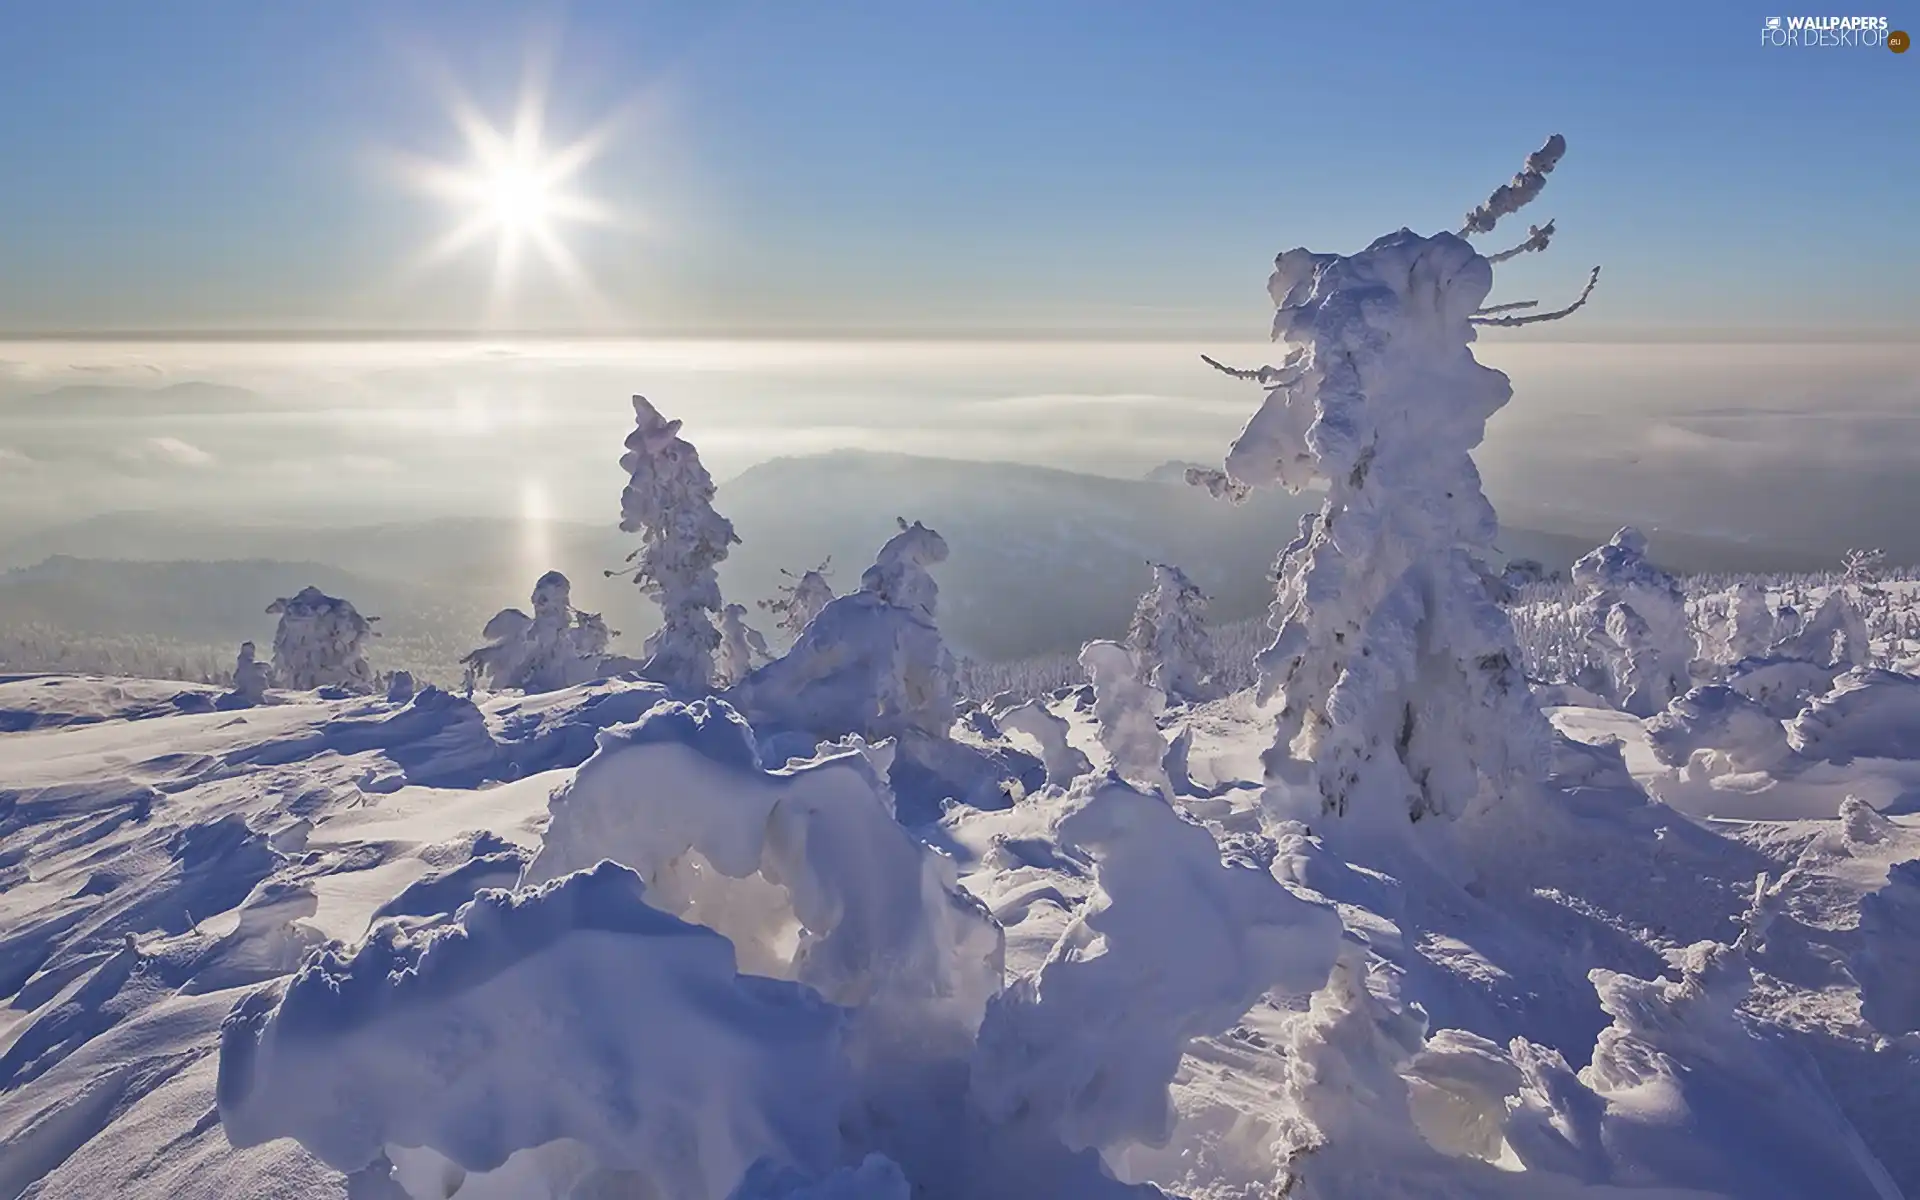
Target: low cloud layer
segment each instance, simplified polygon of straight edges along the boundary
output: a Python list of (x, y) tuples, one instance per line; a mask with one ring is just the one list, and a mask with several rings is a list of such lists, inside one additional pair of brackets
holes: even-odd
[[(612, 521), (622, 478), (616, 466), (636, 390), (681, 418), (720, 477), (773, 457), (845, 447), (1007, 461), (1134, 477), (1169, 459), (1217, 461), (1259, 399), (1257, 390), (1204, 369), (1199, 351), (1256, 364), (1271, 347), (1083, 344), (609, 342), (505, 347), (393, 344), (98, 346), (21, 342), (0, 356), (0, 527), (28, 529), (124, 508), (220, 510), (323, 524), (517, 510), (535, 480), (552, 515)], [(1514, 376), (1516, 400), (1496, 417), (1479, 458), (1492, 496), (1510, 519), (1545, 528), (1599, 528), (1624, 521), (1806, 549), (1874, 543), (1920, 558), (1920, 540), (1904, 519), (1920, 498), (1920, 362), (1908, 347), (1880, 345), (1561, 345), (1489, 343), (1481, 357)]]

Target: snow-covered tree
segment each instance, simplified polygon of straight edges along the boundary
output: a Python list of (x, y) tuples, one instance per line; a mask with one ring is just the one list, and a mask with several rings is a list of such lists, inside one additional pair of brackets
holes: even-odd
[(515, 607), (498, 612), (482, 630), (489, 643), (468, 654), (461, 662), (487, 678), (490, 687), (542, 692), (572, 686), (597, 677), (612, 635), (600, 615), (581, 612), (571, 606), (570, 583), (565, 574), (550, 570), (537, 580), (531, 596), (532, 618)]
[(1572, 581), (1587, 593), (1574, 613), (1605, 673), (1604, 690), (1611, 701), (1633, 715), (1650, 718), (1689, 690), (1696, 647), (1686, 611), (1684, 594), (1674, 577), (1648, 562), (1646, 537), (1636, 528), (1625, 527), (1606, 543), (1579, 559), (1573, 566)]
[(1210, 635), (1204, 623), (1207, 596), (1177, 565), (1153, 564), (1153, 584), (1138, 603), (1125, 642), (1139, 678), (1160, 689), (1169, 700), (1190, 702), (1211, 699), (1219, 693), (1216, 681), (1218, 666)]
[(1768, 654), (1774, 634), (1774, 615), (1768, 604), (1765, 589), (1751, 579), (1738, 581), (1728, 592), (1723, 659), (1730, 663)]
[(737, 683), (745, 678), (756, 665), (772, 657), (763, 636), (745, 623), (746, 609), (742, 604), (730, 603), (722, 611), (720, 627), (721, 636), (719, 670), (720, 679), (727, 684)]
[(909, 525), (904, 518), (897, 518), (899, 531), (883, 546), (874, 563), (862, 574), (861, 589), (879, 596), (887, 603), (913, 611), (929, 619), (933, 618), (937, 604), (938, 587), (929, 571), (929, 567), (945, 561), (950, 551), (942, 536), (917, 521)]
[(665, 419), (644, 397), (634, 396), (636, 427), (626, 440), (621, 466), (631, 476), (622, 496), (622, 531), (643, 533), (643, 545), (628, 557), (634, 582), (661, 606), (664, 624), (645, 642), (646, 674), (677, 689), (702, 692), (712, 684), (714, 654), (721, 640), (713, 618), (723, 610), (716, 568), (738, 540), (731, 523), (711, 507), (716, 489), (694, 446), (679, 435), (682, 421)]
[(948, 546), (938, 533), (917, 522), (900, 522), (900, 530), (884, 545), (856, 591), (831, 600), (806, 626), (788, 653), (753, 672), (733, 688), (729, 698), (759, 726), (763, 723), (833, 738), (855, 733), (870, 741), (911, 734), (937, 740), (947, 739), (954, 718), (957, 695), (955, 662), (936, 625), (938, 589), (928, 569), (946, 559)]
[(1479, 796), (1533, 773), (1540, 764), (1547, 730), (1528, 690), (1510, 617), (1496, 602), (1496, 579), (1486, 564), (1498, 526), (1470, 454), (1484, 437), (1486, 421), (1512, 397), (1510, 380), (1472, 357), (1477, 327), (1557, 319), (1584, 305), (1591, 288), (1565, 310), (1517, 315), (1534, 301), (1485, 307), (1497, 262), (1548, 244), (1551, 222), (1508, 251), (1483, 256), (1467, 240), (1535, 196), (1566, 147), (1557, 134), (1528, 159), (1524, 172), (1471, 215), (1460, 232), (1424, 236), (1402, 228), (1351, 256), (1292, 249), (1278, 256), (1268, 290), (1277, 307), (1273, 337), (1289, 348), (1279, 365), (1244, 371), (1209, 364), (1268, 388), (1267, 399), (1236, 440), (1222, 471), (1189, 471), (1189, 480), (1230, 499), (1262, 486), (1326, 489), (1320, 512), (1282, 558), (1272, 621), (1278, 635), (1259, 659), (1262, 695), (1284, 695), (1275, 745), (1267, 757), (1268, 802), (1306, 816), (1367, 810), (1376, 823), (1462, 812)]
[(1864, 618), (1845, 585), (1836, 585), (1828, 591), (1811, 617), (1788, 626), (1785, 622), (1772, 650), (1773, 654), (1821, 664), (1848, 667), (1867, 664), (1870, 647), (1869, 632)]
[(775, 598), (757, 601), (759, 608), (776, 614), (776, 625), (791, 639), (797, 640), (806, 626), (835, 596), (827, 577), (830, 558), (817, 567), (797, 575), (783, 569), (782, 575), (791, 582), (781, 585)]
[(1169, 747), (1156, 722), (1166, 706), (1166, 695), (1159, 689), (1139, 676), (1133, 657), (1123, 645), (1112, 641), (1098, 640), (1084, 644), (1079, 659), (1091, 682), (1094, 694), (1093, 707), (1100, 744), (1108, 752), (1110, 769), (1116, 776), (1164, 796), (1171, 795), (1172, 787), (1163, 765)]
[(371, 622), (378, 619), (364, 617), (346, 600), (327, 595), (311, 585), (292, 597), (277, 599), (265, 612), (279, 617), (273, 644), (273, 677), (280, 686), (298, 691), (328, 686), (364, 692), (373, 691), (375, 676), (365, 657), (366, 641), (374, 635)]

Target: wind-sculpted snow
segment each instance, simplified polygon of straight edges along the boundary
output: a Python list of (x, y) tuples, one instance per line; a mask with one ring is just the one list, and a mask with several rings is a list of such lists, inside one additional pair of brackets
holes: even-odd
[(1064, 788), (1092, 768), (1086, 755), (1068, 742), (1069, 722), (1050, 711), (1041, 701), (1033, 700), (1016, 706), (1000, 714), (998, 724), (1002, 730), (1021, 733), (1034, 739), (1040, 748), (1048, 785)]
[(1795, 753), (1789, 743), (1785, 726), (1759, 703), (1724, 685), (1698, 687), (1673, 701), (1666, 710), (1648, 721), (1648, 742), (1656, 757), (1667, 766), (1688, 767), (1704, 772), (1727, 771), (1791, 771)]
[(1102, 748), (1106, 750), (1111, 771), (1134, 784), (1169, 795), (1172, 789), (1163, 767), (1168, 747), (1157, 723), (1166, 705), (1166, 694), (1138, 677), (1135, 661), (1123, 645), (1109, 641), (1093, 641), (1082, 647), (1080, 659), (1093, 688), (1093, 711)]
[(586, 1146), (603, 1172), (627, 1172), (663, 1194), (695, 1200), (723, 1200), (762, 1158), (821, 1174), (833, 1165), (845, 1073), (838, 1052), (841, 1014), (799, 985), (737, 974), (732, 948), (722, 936), (648, 906), (644, 884), (627, 868), (606, 863), (526, 892), (485, 891), (452, 925), (411, 938), (398, 925), (381, 925), (354, 955), (324, 954), (294, 976), (281, 996), (257, 991), (238, 1006), (222, 1031), (218, 1113), (227, 1135), (239, 1147), (289, 1135), (340, 1171), (378, 1170), (389, 1146), (428, 1147), (467, 1171), (496, 1171), (516, 1153), (567, 1139)]
[(1001, 981), (1001, 933), (977, 903), (954, 889), (950, 865), (912, 840), (894, 818), (891, 796), (860, 749), (848, 749), (777, 771), (760, 770), (751, 732), (732, 709), (717, 701), (661, 704), (636, 724), (602, 731), (598, 752), (552, 797), (550, 826), (522, 882), (539, 884), (609, 857), (633, 868), (648, 883), (650, 904), (717, 930), (733, 940), (746, 970), (807, 983), (838, 1003), (895, 1002), (948, 1010), (968, 1029)]
[(1920, 677), (1877, 669), (1853, 669), (1837, 677), (1831, 690), (1813, 699), (1787, 727), (1791, 745), (1804, 756), (1845, 764), (1858, 757), (1902, 759), (1920, 758)]
[(1095, 889), (1036, 974), (1016, 981), (988, 1010), (973, 1065), (973, 1097), (993, 1119), (1033, 1123), (1052, 1130), (1071, 1148), (1104, 1147), (1130, 1141), (1165, 1142), (1174, 1121), (1167, 1091), (1189, 1040), (1226, 1030), (1268, 989), (1305, 994), (1324, 983), (1339, 941), (1339, 923), (1332, 910), (1297, 898), (1262, 868), (1222, 862), (1213, 837), (1159, 799), (1110, 776), (1082, 781), (1053, 829), (1060, 847), (1093, 860)]

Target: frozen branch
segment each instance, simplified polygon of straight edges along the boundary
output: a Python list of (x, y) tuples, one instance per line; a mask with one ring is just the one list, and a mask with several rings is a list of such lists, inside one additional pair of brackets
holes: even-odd
[(1488, 200), (1467, 215), (1460, 237), (1491, 231), (1500, 218), (1517, 211), (1536, 198), (1545, 185), (1547, 176), (1565, 153), (1566, 143), (1562, 135), (1554, 134), (1537, 150), (1528, 156), (1521, 172), (1495, 190)]
[[(1561, 319), (1583, 307), (1590, 297), (1597, 283), (1601, 267), (1595, 266), (1592, 270), (1587, 284), (1575, 302), (1562, 309), (1545, 313), (1539, 313), (1522, 316), (1503, 316), (1493, 317), (1478, 315), (1468, 318), (1471, 323), (1482, 326), (1513, 327)], [(1512, 308), (1518, 305), (1500, 306), (1500, 308)]]
[(1533, 308), (1538, 306), (1539, 300), (1527, 300), (1483, 307), (1475, 311), (1472, 316), (1485, 316), (1500, 313)]
[(1541, 251), (1548, 248), (1551, 238), (1556, 231), (1555, 222), (1551, 219), (1543, 226), (1529, 226), (1528, 238), (1510, 249), (1488, 256), (1489, 263), (1497, 264), (1527, 252)]
[(1288, 355), (1280, 367), (1267, 365), (1257, 369), (1246, 369), (1230, 367), (1203, 353), (1201, 359), (1214, 369), (1237, 379), (1256, 382), (1264, 386), (1273, 386), (1293, 382), (1299, 375), (1303, 358), (1303, 353), (1297, 350)]

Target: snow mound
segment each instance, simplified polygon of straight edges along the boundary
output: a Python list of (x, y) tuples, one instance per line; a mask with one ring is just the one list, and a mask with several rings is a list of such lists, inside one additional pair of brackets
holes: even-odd
[(838, 1004), (901, 1003), (939, 1008), (969, 1030), (1002, 980), (1002, 934), (980, 906), (955, 887), (950, 863), (915, 842), (894, 818), (891, 796), (860, 747), (839, 750), (771, 772), (760, 769), (751, 731), (733, 710), (718, 700), (660, 704), (639, 722), (602, 731), (597, 751), (550, 800), (551, 823), (522, 883), (539, 884), (608, 858), (632, 867), (648, 885), (650, 905), (721, 932), (733, 942), (747, 971), (807, 983)]
[(980, 1033), (972, 1070), (972, 1094), (990, 1118), (1048, 1127), (1070, 1148), (1107, 1147), (1131, 1141), (1160, 1144), (1170, 1135), (1174, 1118), (1167, 1094), (1187, 1045), (1196, 1036), (1226, 1031), (1268, 990), (1307, 994), (1322, 985), (1334, 960), (1341, 928), (1333, 910), (1301, 900), (1266, 871), (1246, 863), (1224, 863), (1211, 833), (1181, 816), (1164, 801), (1111, 776), (1079, 782), (1052, 828), (1061, 849), (1092, 859), (1096, 884), (1037, 974), (1018, 980), (991, 1005)]
[(604, 863), (524, 893), (484, 892), (450, 925), (413, 938), (394, 923), (382, 924), (351, 958), (328, 952), (301, 969), (277, 999), (272, 989), (252, 993), (236, 1007), (221, 1033), (218, 1113), (230, 1141), (242, 1147), (290, 1136), (337, 1170), (380, 1173), (390, 1147), (426, 1147), (470, 1173), (499, 1170), (516, 1154), (566, 1140), (584, 1145), (602, 1171), (630, 1173), (659, 1194), (698, 1200), (728, 1197), (756, 1162), (771, 1160), (818, 1176), (835, 1165), (843, 1073), (839, 1053), (840, 1013), (793, 983), (739, 975), (727, 940), (647, 905), (644, 885), (630, 869)]
[(1860, 946), (1849, 963), (1861, 990), (1861, 1016), (1888, 1036), (1920, 1031), (1920, 859), (1894, 864), (1884, 887), (1862, 899), (1860, 910)]
[(1815, 698), (1791, 723), (1787, 733), (1794, 748), (1807, 757), (1844, 764), (1858, 757), (1920, 759), (1920, 677), (1880, 669), (1854, 668), (1837, 677), (1831, 690)]
[(1674, 700), (1663, 713), (1647, 721), (1648, 742), (1656, 758), (1665, 765), (1677, 767), (1695, 766), (1703, 773), (1770, 771), (1789, 769), (1795, 756), (1783, 723), (1769, 714), (1762, 705), (1728, 686), (1711, 685), (1697, 688)]
[(1106, 751), (1112, 772), (1142, 787), (1171, 795), (1172, 787), (1163, 766), (1169, 747), (1157, 724), (1166, 704), (1166, 694), (1138, 676), (1135, 660), (1121, 644), (1105, 640), (1089, 642), (1083, 646), (1078, 659), (1091, 681), (1093, 692), (1093, 713), (1098, 726), (1100, 744)]

